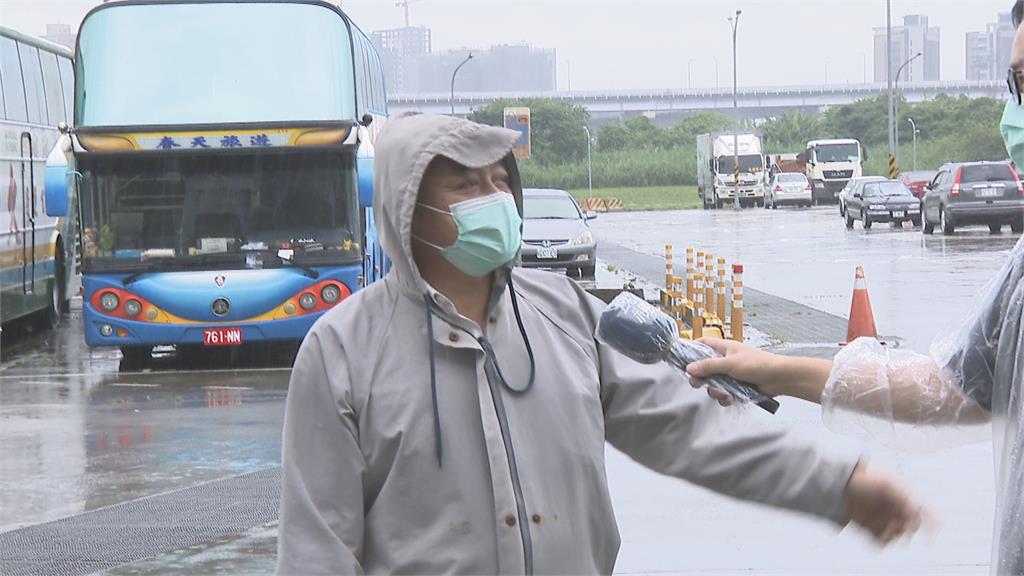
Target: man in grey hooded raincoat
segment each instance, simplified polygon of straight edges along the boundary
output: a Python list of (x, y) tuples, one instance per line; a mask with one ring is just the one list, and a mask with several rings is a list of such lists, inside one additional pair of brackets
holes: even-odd
[(388, 121), (377, 142), (374, 208), (383, 246), (394, 266), (387, 277), (352, 296), (317, 322), (302, 344), (292, 373), (285, 417), (278, 569), (280, 573), (458, 573), (481, 574), (612, 573), (620, 542), (609, 494), (604, 462), (605, 440), (645, 466), (737, 498), (816, 515), (840, 525), (853, 519), (884, 540), (915, 529), (917, 511), (899, 488), (850, 460), (831, 458), (801, 439), (737, 422), (666, 367), (638, 365), (596, 341), (593, 333), (604, 305), (563, 275), (512, 268), (521, 240), (522, 189), (511, 149), (520, 134), (451, 117), (409, 116)]

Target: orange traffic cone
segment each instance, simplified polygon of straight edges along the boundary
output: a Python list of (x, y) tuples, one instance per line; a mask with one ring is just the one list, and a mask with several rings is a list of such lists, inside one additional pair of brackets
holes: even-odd
[(860, 337), (868, 337), (878, 339), (877, 331), (866, 283), (864, 271), (862, 266), (856, 267), (855, 283), (849, 320), (847, 340), (844, 345)]

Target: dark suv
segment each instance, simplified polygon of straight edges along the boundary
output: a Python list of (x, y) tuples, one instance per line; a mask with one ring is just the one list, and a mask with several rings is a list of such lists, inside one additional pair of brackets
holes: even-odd
[(1013, 167), (1008, 162), (972, 162), (968, 163), (950, 163), (943, 166), (929, 185), (922, 202), (924, 234), (931, 234), (937, 225), (947, 235), (953, 234), (956, 227), (977, 224), (988, 225), (993, 234), (999, 232), (1004, 224), (1009, 224), (1014, 233), (1024, 233), (1024, 187)]

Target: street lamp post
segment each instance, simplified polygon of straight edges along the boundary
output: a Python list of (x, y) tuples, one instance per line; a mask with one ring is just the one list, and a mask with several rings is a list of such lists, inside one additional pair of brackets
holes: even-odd
[[(737, 60), (737, 37), (738, 23), (742, 10), (736, 10), (735, 17), (728, 18), (732, 28), (733, 50), (733, 97), (734, 119), (738, 120), (738, 83)], [(741, 207), (740, 194), (738, 140), (738, 131), (734, 127), (734, 209), (738, 211)]]
[(887, 111), (888, 149), (890, 158), (894, 157), (894, 128), (893, 89), (892, 58), (892, 36), (891, 13), (891, 0), (886, 0), (886, 46), (885, 51), (886, 63), (885, 68), (887, 84), (887, 99), (888, 107)]
[(897, 167), (899, 164), (899, 129), (898, 118), (899, 96), (899, 83), (902, 72), (912, 61), (923, 55), (919, 52), (904, 62), (899, 68), (895, 76), (895, 96), (893, 100), (893, 113), (896, 120), (894, 131), (894, 138), (896, 161)]
[(687, 88), (692, 90), (692, 65), (694, 61), (694, 58), (690, 58), (688, 61), (687, 70), (688, 74), (687, 75)]
[(454, 104), (454, 88), (456, 76), (460, 69), (473, 58), (471, 51), (467, 56), (454, 70), (452, 74), (451, 80), (450, 101), (451, 115), (454, 116), (455, 115)]
[(587, 136), (587, 144), (588, 180), (588, 197), (591, 201), (593, 196), (592, 173), (592, 156), (591, 152), (592, 144), (592, 138), (591, 133), (588, 127), (584, 124), (583, 128)]
[(916, 171), (917, 165), (917, 157), (916, 150), (917, 136), (919, 132), (913, 119), (908, 117), (908, 122), (912, 125), (913, 143), (913, 170)]
[(829, 67), (831, 63), (830, 61), (826, 61), (824, 67), (824, 85), (827, 87), (829, 83)]

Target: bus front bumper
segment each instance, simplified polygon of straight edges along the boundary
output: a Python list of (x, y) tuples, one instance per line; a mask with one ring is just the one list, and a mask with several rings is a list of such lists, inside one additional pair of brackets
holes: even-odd
[(203, 345), (208, 343), (207, 330), (240, 329), (240, 340), (219, 345), (241, 345), (253, 343), (280, 341), (301, 341), (317, 319), (322, 316), (324, 312), (308, 314), (292, 318), (254, 323), (213, 323), (179, 324), (155, 323), (124, 319), (101, 314), (87, 303), (83, 306), (84, 327), (86, 343), (91, 347), (155, 346), (160, 345)]

